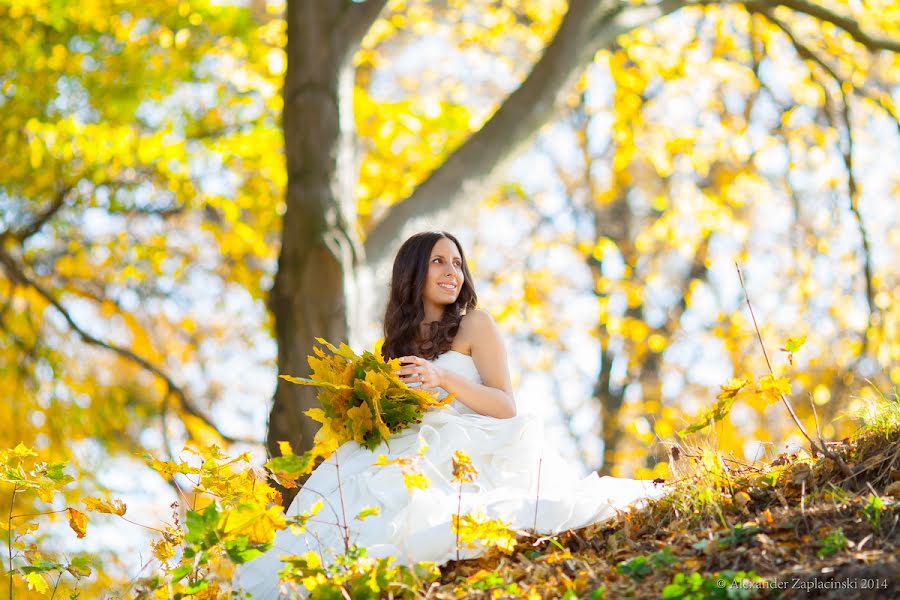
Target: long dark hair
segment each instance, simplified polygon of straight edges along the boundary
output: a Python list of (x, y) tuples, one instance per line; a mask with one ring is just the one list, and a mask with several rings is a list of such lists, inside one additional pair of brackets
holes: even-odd
[[(384, 341), (381, 352), (385, 360), (407, 355), (417, 355), (430, 360), (449, 350), (453, 339), (458, 332), (463, 313), (476, 307), (477, 297), (461, 245), (452, 234), (442, 231), (419, 232), (405, 241), (396, 255), (393, 266), (390, 289), (384, 320)], [(456, 301), (446, 306), (440, 320), (430, 324), (430, 331), (423, 340), (418, 333), (425, 316), (422, 296), (428, 271), (431, 253), (436, 242), (442, 238), (447, 238), (455, 244), (460, 255), (464, 279)]]

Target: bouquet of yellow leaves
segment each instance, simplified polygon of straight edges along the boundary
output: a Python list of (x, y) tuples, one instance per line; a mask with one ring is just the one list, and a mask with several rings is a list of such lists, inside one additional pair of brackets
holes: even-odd
[(454, 399), (452, 394), (438, 401), (434, 393), (409, 387), (393, 372), (400, 368), (399, 358), (385, 361), (379, 353), (364, 351), (360, 357), (344, 342), (337, 348), (320, 337), (315, 339), (333, 354), (329, 357), (321, 348), (313, 347), (314, 355), (307, 358), (312, 371), (310, 379), (280, 374), (281, 379), (298, 384), (319, 387), (317, 396), (322, 408), (314, 408), (303, 412), (322, 425), (316, 434), (308, 463), (303, 465), (303, 473), (311, 471), (315, 457), (327, 458), (343, 442), (352, 440), (373, 450), (383, 441), (411, 424), (420, 422), (427, 409), (447, 405)]

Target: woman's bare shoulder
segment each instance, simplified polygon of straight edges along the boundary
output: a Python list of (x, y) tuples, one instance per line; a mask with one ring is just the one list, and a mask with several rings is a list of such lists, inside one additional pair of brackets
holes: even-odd
[(465, 353), (471, 355), (473, 346), (486, 328), (493, 326), (493, 319), (488, 312), (480, 309), (470, 309), (462, 316), (459, 329), (453, 343), (453, 349), (464, 352)]
[(494, 325), (494, 318), (485, 310), (476, 308), (468, 311), (462, 316), (460, 324), (460, 331), (467, 330), (475, 330)]

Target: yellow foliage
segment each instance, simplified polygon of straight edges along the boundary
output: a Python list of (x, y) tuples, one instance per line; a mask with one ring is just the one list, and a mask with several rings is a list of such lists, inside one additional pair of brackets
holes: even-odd
[(512, 553), (516, 545), (516, 536), (514, 531), (510, 529), (508, 524), (499, 519), (489, 519), (484, 513), (477, 512), (460, 516), (453, 514), (452, 519), (452, 533), (458, 533), (460, 542), (471, 548), (476, 547), (476, 541), (487, 547), (496, 548), (507, 554)]
[(73, 508), (69, 507), (66, 510), (69, 521), (69, 526), (76, 534), (78, 538), (83, 538), (86, 534), (86, 530), (88, 523), (87, 515)]
[(28, 573), (25, 577), (28, 584), (28, 590), (34, 590), (41, 594), (45, 594), (50, 590), (44, 578), (40, 573)]
[(767, 401), (772, 402), (779, 400), (782, 394), (789, 396), (792, 392), (790, 381), (785, 377), (774, 377), (771, 375), (763, 375), (759, 380), (760, 392)]
[(100, 499), (92, 497), (86, 497), (82, 500), (88, 510), (104, 513), (113, 514), (121, 516), (125, 514), (127, 509), (126, 505), (120, 500), (116, 499), (110, 502), (110, 501)]
[(286, 527), (286, 522), (283, 510), (280, 506), (267, 507), (260, 505), (241, 505), (227, 513), (223, 526), (223, 531), (226, 536), (231, 537), (242, 535), (246, 535), (252, 544), (267, 544), (272, 542), (277, 531)]
[[(310, 458), (296, 475), (311, 471), (316, 457), (328, 458), (343, 442), (354, 441), (371, 449), (388, 440), (391, 434), (401, 430), (410, 424), (420, 421), (425, 410), (444, 406), (453, 401), (452, 394), (440, 400), (432, 393), (409, 387), (393, 373), (399, 366), (398, 360), (384, 361), (381, 355), (366, 351), (359, 356), (344, 342), (338, 348), (321, 338), (315, 339), (333, 354), (329, 357), (321, 348), (314, 347), (314, 354), (307, 359), (313, 372), (309, 378), (280, 375), (281, 378), (296, 384), (319, 387), (317, 397), (322, 406), (306, 410), (305, 414), (322, 425), (314, 437), (314, 444), (309, 454)], [(287, 472), (281, 471), (281, 475), (286, 476)]]
[(454, 481), (461, 484), (474, 481), (478, 473), (477, 469), (471, 462), (471, 458), (463, 450), (456, 450), (452, 456), (453, 473), (452, 477)]
[(422, 471), (418, 464), (418, 457), (413, 458), (407, 457), (399, 457), (395, 459), (388, 460), (385, 455), (380, 454), (373, 466), (383, 466), (396, 465), (400, 470), (403, 477), (404, 483), (409, 493), (413, 493), (414, 489), (427, 489), (430, 485), (430, 481)]

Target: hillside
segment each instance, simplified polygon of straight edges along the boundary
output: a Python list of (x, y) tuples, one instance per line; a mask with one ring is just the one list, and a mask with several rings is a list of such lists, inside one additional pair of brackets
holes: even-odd
[(696, 448), (672, 448), (673, 493), (666, 498), (603, 523), (548, 539), (521, 541), (510, 556), (494, 553), (475, 561), (454, 562), (442, 568), (442, 577), (426, 593), (429, 598), (561, 598), (614, 598), (625, 597), (702, 598), (808, 597), (825, 598), (886, 598), (900, 595), (900, 562), (897, 557), (900, 540), (900, 427), (869, 428), (855, 438), (828, 444), (850, 467), (853, 477), (846, 477), (830, 459), (801, 453), (778, 456), (773, 462), (752, 465)]

